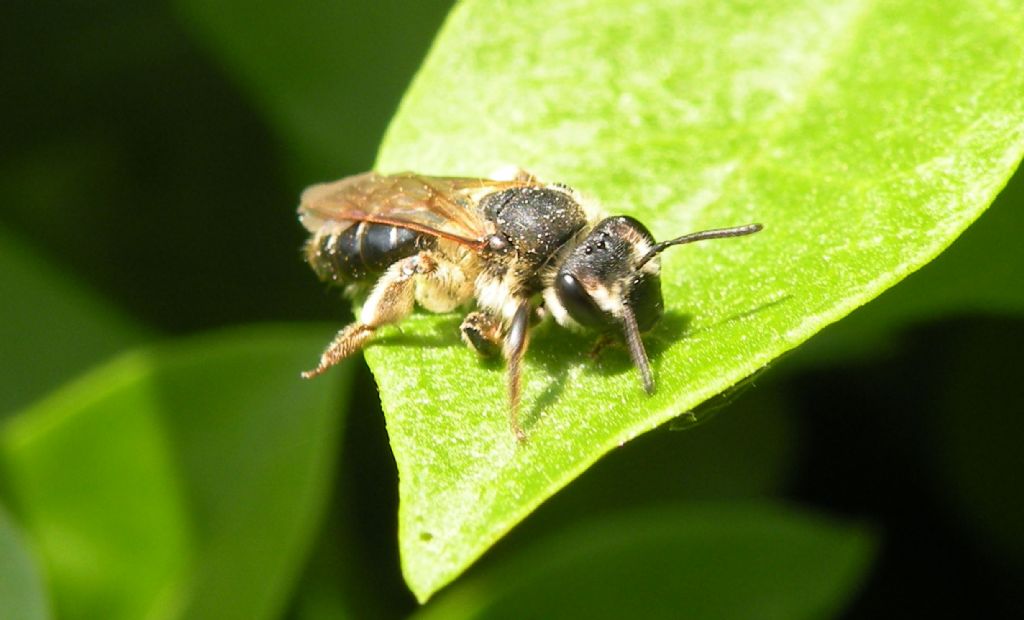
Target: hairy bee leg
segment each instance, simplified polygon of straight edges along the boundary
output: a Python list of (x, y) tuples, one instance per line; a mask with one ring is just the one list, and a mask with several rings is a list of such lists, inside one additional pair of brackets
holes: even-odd
[(362, 308), (359, 321), (342, 328), (324, 351), (316, 368), (302, 373), (303, 378), (311, 378), (319, 375), (362, 348), (378, 327), (402, 320), (412, 312), (415, 299), (415, 276), (429, 276), (437, 269), (438, 261), (426, 251), (394, 263), (377, 282)]
[(460, 327), (462, 339), (468, 346), (482, 356), (490, 357), (499, 353), (502, 345), (502, 326), (500, 320), (490, 314), (479, 311), (474, 311), (466, 316)]
[(504, 353), (508, 366), (508, 382), (510, 426), (513, 433), (519, 442), (525, 441), (526, 435), (519, 423), (518, 415), (521, 397), (521, 386), (522, 360), (528, 345), (529, 332), (530, 305), (528, 300), (523, 300), (520, 304), (513, 317), (504, 344)]
[(302, 378), (309, 379), (318, 376), (333, 366), (339, 363), (353, 353), (359, 350), (369, 339), (376, 328), (357, 322), (347, 326), (338, 332), (338, 333), (322, 354), (318, 364), (315, 368), (301, 373)]

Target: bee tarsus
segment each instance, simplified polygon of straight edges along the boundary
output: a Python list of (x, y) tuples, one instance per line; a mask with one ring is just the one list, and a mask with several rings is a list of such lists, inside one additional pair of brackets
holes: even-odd
[(303, 378), (308, 379), (318, 376), (360, 349), (371, 337), (376, 328), (362, 323), (353, 323), (340, 330), (321, 356), (319, 363), (314, 369), (300, 373)]

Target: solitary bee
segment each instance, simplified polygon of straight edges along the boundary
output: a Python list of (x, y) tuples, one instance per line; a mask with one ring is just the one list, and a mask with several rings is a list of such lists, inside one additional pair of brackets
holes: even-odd
[(671, 246), (707, 239), (747, 235), (762, 230), (760, 224), (702, 231), (657, 243), (644, 225), (630, 216), (604, 217), (566, 185), (545, 183), (520, 170), (508, 180), (435, 177), (407, 173), (386, 175), (370, 172), (310, 187), (302, 194), (299, 218), (311, 235), (305, 247), (305, 258), (321, 280), (347, 286), (350, 294), (370, 289), (357, 321), (342, 329), (322, 354), (318, 365), (302, 377), (315, 377), (366, 345), (378, 327), (400, 321), (411, 313), (415, 303), (432, 312), (449, 312), (475, 299), (477, 308), (466, 316), (460, 327), (466, 345), (484, 355), (502, 353), (507, 363), (510, 426), (518, 440), (526, 438), (517, 417), (521, 391), (522, 360), (528, 344), (531, 316), (544, 311), (564, 327), (593, 329), (605, 336), (621, 332), (647, 393), (654, 393), (654, 379), (640, 334), (652, 328), (663, 313), (659, 253)]

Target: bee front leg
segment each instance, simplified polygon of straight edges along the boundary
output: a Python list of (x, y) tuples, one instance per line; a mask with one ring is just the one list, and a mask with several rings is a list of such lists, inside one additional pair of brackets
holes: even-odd
[(524, 299), (519, 305), (513, 317), (504, 341), (504, 353), (508, 366), (508, 381), (509, 403), (510, 426), (517, 440), (521, 442), (525, 441), (526, 436), (519, 422), (518, 413), (521, 397), (521, 387), (522, 361), (528, 345), (529, 335), (530, 301)]
[(428, 252), (421, 253), (401, 260), (393, 264), (377, 282), (362, 308), (359, 320), (342, 329), (324, 351), (316, 368), (302, 373), (302, 377), (308, 379), (319, 375), (362, 348), (378, 327), (402, 320), (412, 312), (415, 298), (415, 277), (428, 276), (437, 269), (438, 261)]
[(495, 356), (501, 350), (502, 334), (502, 326), (500, 320), (490, 314), (479, 311), (474, 311), (466, 316), (460, 327), (463, 341), (472, 349), (481, 355), (487, 357)]

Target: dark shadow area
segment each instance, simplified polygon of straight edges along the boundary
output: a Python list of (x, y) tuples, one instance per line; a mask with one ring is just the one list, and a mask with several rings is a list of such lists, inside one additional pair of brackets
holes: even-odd
[(565, 384), (564, 375), (549, 381), (543, 392), (534, 402), (528, 411), (524, 411), (520, 412), (520, 425), (526, 432), (528, 437), (530, 433), (530, 429), (534, 427), (540, 420), (547, 409), (559, 400), (564, 390)]
[(1024, 345), (1024, 321), (981, 316), (932, 324), (904, 334), (905, 348), (886, 362), (806, 372), (788, 382), (792, 397), (796, 400), (802, 429), (800, 463), (789, 496), (796, 501), (868, 523), (882, 533), (882, 551), (861, 595), (845, 618), (929, 617), (1018, 618), (1024, 610), (1024, 506), (1016, 475), (1024, 466), (1019, 444), (1024, 434), (1024, 384), (1020, 380), (1019, 352)]
[[(658, 359), (667, 348), (676, 342), (686, 338), (693, 320), (692, 314), (668, 310), (662, 318), (651, 331), (642, 335), (645, 349), (649, 358), (655, 367)], [(634, 367), (622, 336), (615, 333), (615, 338), (610, 345), (597, 352), (596, 363), (588, 367), (589, 371), (596, 372), (605, 376), (622, 373)]]
[[(586, 372), (609, 376), (636, 371), (620, 334), (611, 334), (606, 338), (595, 332), (575, 332), (560, 327), (552, 320), (544, 323), (533, 331), (527, 356), (541, 365), (549, 381), (544, 390), (528, 410), (521, 413), (523, 427), (527, 429), (538, 421), (545, 410), (562, 397), (568, 376), (567, 369), (572, 365), (582, 364)], [(661, 353), (677, 339), (684, 338), (693, 316), (684, 313), (668, 312), (650, 332), (643, 335), (646, 350), (653, 363)], [(638, 378), (638, 389), (642, 389)]]

